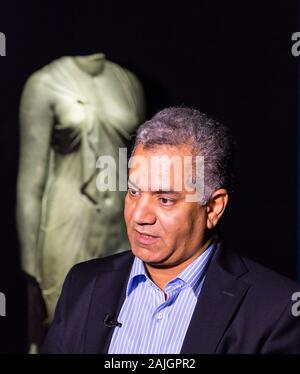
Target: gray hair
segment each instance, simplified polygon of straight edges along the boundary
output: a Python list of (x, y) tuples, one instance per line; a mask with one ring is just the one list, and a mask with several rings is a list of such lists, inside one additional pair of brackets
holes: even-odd
[(147, 148), (154, 147), (161, 145), (169, 145), (173, 146), (188, 145), (192, 146), (192, 152), (193, 156), (200, 156), (204, 157), (204, 199), (200, 202), (205, 205), (210, 199), (213, 192), (219, 188), (225, 188), (230, 192), (231, 188), (233, 151), (233, 141), (229, 130), (226, 126), (195, 109), (184, 107), (171, 107), (162, 110), (155, 115), (138, 128), (137, 134), (132, 153), (133, 154), (136, 147), (140, 144)]

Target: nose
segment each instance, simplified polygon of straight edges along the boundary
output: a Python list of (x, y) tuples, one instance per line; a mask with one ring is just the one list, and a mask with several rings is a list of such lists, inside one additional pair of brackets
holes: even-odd
[(151, 203), (151, 198), (145, 195), (140, 197), (136, 203), (133, 214), (133, 219), (135, 224), (142, 225), (151, 225), (155, 224), (156, 220), (156, 216), (154, 211), (153, 206)]

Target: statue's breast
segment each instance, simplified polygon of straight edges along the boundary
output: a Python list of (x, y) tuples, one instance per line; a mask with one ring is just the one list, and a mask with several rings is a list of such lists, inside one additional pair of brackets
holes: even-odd
[(57, 102), (53, 109), (54, 127), (53, 125), (52, 144), (53, 148), (59, 153), (64, 154), (77, 150), (81, 142), (83, 132), (90, 133), (98, 118), (97, 108), (93, 102), (90, 102), (85, 98), (75, 95), (70, 98), (61, 98)]
[(108, 132), (102, 129), (103, 125), (109, 129), (109, 138), (112, 139), (114, 131), (119, 132), (124, 132), (125, 136), (135, 129), (137, 122), (137, 112), (134, 100), (135, 96), (134, 89), (124, 69), (117, 67), (113, 64), (106, 64), (104, 72), (98, 76), (92, 77), (84, 75), (76, 75), (76, 79), (71, 79), (71, 72), (68, 72), (69, 79), (65, 80), (59, 79), (55, 75), (55, 81), (52, 85), (56, 93), (55, 102), (53, 106), (53, 115), (54, 121), (52, 141), (52, 145), (55, 150), (61, 154), (66, 154), (77, 150), (81, 143), (84, 134), (88, 136), (93, 133), (94, 134), (105, 136)]

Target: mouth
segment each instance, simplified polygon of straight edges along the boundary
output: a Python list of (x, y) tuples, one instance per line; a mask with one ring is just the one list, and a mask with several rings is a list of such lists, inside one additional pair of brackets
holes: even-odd
[(160, 238), (157, 236), (151, 235), (147, 233), (142, 233), (135, 229), (135, 236), (136, 240), (139, 244), (148, 245), (154, 244)]

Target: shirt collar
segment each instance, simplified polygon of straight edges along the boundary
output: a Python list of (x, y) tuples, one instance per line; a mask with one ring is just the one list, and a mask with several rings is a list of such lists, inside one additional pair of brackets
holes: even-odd
[(142, 282), (148, 279), (149, 279), (145, 266), (142, 260), (135, 256), (131, 270), (131, 271), (128, 282), (127, 287), (126, 295), (129, 296), (132, 291)]
[[(192, 288), (196, 296), (198, 297), (201, 289), (202, 282), (206, 274), (208, 264), (213, 252), (215, 248), (215, 242), (212, 242), (203, 253), (199, 256), (186, 268), (174, 279), (179, 279)], [(173, 280), (168, 283), (167, 287)]]
[[(196, 296), (198, 297), (201, 289), (202, 282), (206, 273), (208, 263), (215, 249), (216, 243), (214, 240), (200, 256), (199, 256), (186, 268), (175, 278), (168, 283), (165, 288), (167, 292), (175, 287), (181, 286), (186, 284), (190, 286), (193, 290)], [(135, 256), (128, 282), (127, 287), (126, 295), (129, 296), (140, 283), (150, 279), (148, 275), (144, 264), (142, 260)]]

